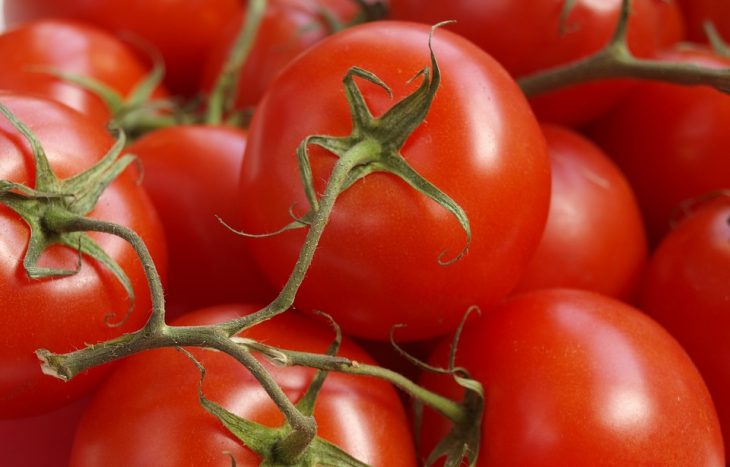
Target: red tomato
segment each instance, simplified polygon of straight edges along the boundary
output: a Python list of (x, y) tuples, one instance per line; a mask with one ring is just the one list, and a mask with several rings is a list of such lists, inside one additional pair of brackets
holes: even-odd
[[(722, 435), (710, 395), (700, 375), (683, 349), (665, 330), (641, 312), (623, 303), (592, 292), (563, 289), (533, 291), (516, 297), (485, 313), (479, 320), (469, 321), (459, 343), (456, 362), (484, 385), (486, 401), (478, 466), (562, 467), (567, 466), (725, 466)], [(422, 380), (426, 385), (452, 397), (458, 397), (461, 391), (448, 376), (428, 374)], [(450, 428), (426, 411), (422, 431), (427, 445)], [(445, 341), (430, 362), (441, 364), (451, 342)]]
[(539, 288), (566, 287), (586, 289), (623, 299), (633, 298), (647, 258), (647, 244), (640, 210), (632, 190), (625, 177), (610, 159), (595, 144), (569, 129), (552, 125), (544, 125), (543, 129), (547, 142), (552, 165), (552, 192), (547, 224), (538, 248), (516, 290), (520, 292)]
[(89, 396), (48, 413), (31, 417), (6, 420), (0, 420), (0, 457), (3, 463), (3, 467), (28, 467), (32, 466), (55, 467), (67, 467), (76, 428), (84, 411), (90, 402)]
[[(642, 82), (610, 113), (589, 128), (589, 135), (595, 140), (614, 158), (633, 186), (643, 213), (651, 242), (657, 242), (668, 229), (673, 212), (681, 201), (715, 190), (730, 187), (730, 134), (727, 130), (730, 125), (730, 96), (705, 86), (685, 86), (656, 82)], [(684, 47), (663, 52), (659, 57), (663, 60), (684, 63), (693, 63), (717, 68), (730, 66), (730, 59), (721, 57), (705, 49)]]
[(730, 39), (730, 3), (725, 0), (678, 0), (678, 1), (683, 12), (687, 28), (687, 34), (689, 39), (700, 42), (707, 42), (707, 37), (704, 28), (704, 21), (711, 21), (714, 25), (720, 34), (726, 41)]
[[(574, 61), (596, 52), (608, 42), (614, 32), (622, 0), (576, 0), (565, 21), (565, 33), (561, 34), (560, 23), (561, 12), (566, 2), (562, 0), (499, 0), (495, 1), (463, 0), (452, 0), (448, 2), (430, 2), (427, 8), (422, 0), (390, 0), (392, 18), (420, 21), (430, 24), (449, 19), (456, 19), (453, 30), (465, 36), (493, 56), (515, 77), (522, 77), (538, 71)], [(571, 125), (584, 123), (608, 110), (628, 88), (628, 83), (602, 82), (583, 85), (534, 98), (532, 102), (540, 119)], [(651, 56), (657, 48), (677, 42), (683, 34), (680, 12), (674, 0), (637, 0), (632, 3), (632, 14), (629, 24), (629, 46), (633, 53), (641, 57)]]
[[(238, 466), (257, 466), (261, 461), (201, 406), (198, 400), (199, 371), (185, 355), (173, 349), (161, 349), (138, 354), (123, 362), (96, 395), (80, 424), (73, 447), (70, 466), (192, 466), (231, 466), (230, 452)], [(416, 465), (408, 421), (395, 390), (386, 382), (365, 377), (330, 373), (320, 393), (314, 413), (320, 436), (338, 445), (356, 458), (373, 466), (394, 467)], [(284, 419), (257, 381), (237, 362), (224, 353), (190, 348), (206, 369), (203, 391), (206, 397), (242, 417), (269, 426), (280, 426)], [(289, 312), (247, 330), (243, 336), (290, 349), (323, 353), (334, 336), (328, 326)], [(305, 367), (281, 368), (265, 363), (286, 394), (294, 401), (302, 396), (315, 372)], [(200, 310), (182, 317), (176, 325), (210, 324), (235, 318), (256, 308), (248, 306), (228, 305)], [(350, 341), (344, 341), (339, 354), (367, 364), (373, 360)]]
[(229, 127), (199, 126), (177, 126), (149, 133), (129, 146), (126, 151), (139, 157), (144, 167), (144, 185), (160, 215), (165, 229), (170, 259), (166, 303), (169, 316), (204, 306), (244, 300), (254, 303), (268, 303), (275, 295), (246, 250), (243, 239), (226, 228), (215, 218), (216, 214), (229, 223), (237, 224), (238, 214), (237, 196), (239, 176), (247, 135), (245, 131)]
[[(271, 82), (283, 67), (297, 55), (332, 32), (322, 12), (323, 6), (338, 19), (344, 21), (356, 13), (355, 3), (351, 0), (269, 0), (253, 46), (238, 79), (236, 107), (243, 108), (255, 106)], [(228, 56), (230, 48), (243, 22), (241, 15), (230, 23), (228, 30), (212, 48), (204, 70), (202, 89), (207, 92), (211, 91)]]
[[(111, 328), (104, 322), (108, 313), (115, 313), (113, 320), (120, 321), (127, 311), (127, 293), (114, 275), (102, 265), (84, 256), (78, 272), (71, 276), (38, 280), (29, 278), (22, 264), (29, 239), (29, 226), (13, 211), (0, 204), (0, 302), (4, 311), (0, 314), (0, 381), (0, 418), (37, 414), (60, 406), (88, 391), (105, 374), (105, 370), (93, 370), (66, 383), (43, 374), (35, 350), (45, 348), (55, 352), (68, 352), (90, 343), (102, 341), (139, 328), (145, 322), (150, 310), (150, 296), (142, 267), (133, 249), (123, 239), (103, 234), (89, 234), (126, 273), (134, 289), (136, 301), (131, 314), (123, 326)], [(42, 99), (0, 93), (0, 101), (33, 131), (43, 147), (57, 176), (65, 179), (88, 168), (109, 150), (113, 142), (106, 130), (64, 105)], [(164, 277), (166, 258), (164, 239), (160, 222), (148, 198), (138, 184), (136, 174), (130, 172), (121, 176), (107, 188), (90, 216), (133, 228), (144, 240)], [(4, 117), (0, 123), (0, 180), (8, 180), (33, 186), (34, 166), (29, 145)], [(41, 258), (41, 266), (69, 269), (75, 268), (79, 259), (76, 250), (54, 245)]]
[(642, 308), (670, 331), (685, 348), (701, 372), (712, 394), (723, 426), (726, 449), (730, 446), (730, 369), (727, 364), (730, 354), (730, 341), (727, 336), (730, 325), (730, 297), (728, 293), (730, 281), (730, 200), (725, 198), (703, 207), (693, 214), (667, 235), (655, 251), (650, 264), (643, 293)]
[(4, 9), (6, 24), (13, 26), (33, 19), (49, 17), (61, 17), (81, 20), (101, 27), (124, 37), (143, 41), (158, 49), (162, 55), (166, 68), (166, 83), (173, 92), (191, 94), (197, 90), (203, 65), (209, 49), (231, 18), (240, 12), (243, 3), (238, 0), (98, 0), (91, 1), (83, 0), (4, 0)]
[[(465, 233), (453, 215), (394, 175), (375, 173), (349, 187), (338, 199), (295, 304), (304, 310), (319, 309), (332, 314), (345, 331), (359, 337), (386, 339), (393, 324), (408, 324), (398, 333), (404, 340), (425, 338), (453, 331), (470, 305), (495, 303), (516, 284), (540, 237), (548, 209), (550, 174), (543, 135), (519, 89), (497, 63), (467, 40), (440, 28), (432, 39), (442, 72), (442, 81), (426, 119), (400, 150), (407, 162), (461, 206), (470, 218), (473, 241), (466, 257), (446, 267), (438, 263), (440, 253), (455, 256), (465, 244)], [(358, 66), (376, 74), (393, 89), (393, 99), (372, 83), (357, 81), (370, 108), (376, 116), (416, 88), (411, 78), (429, 63), (428, 25), (381, 21), (353, 27), (321, 41), (291, 63), (273, 83), (254, 115), (243, 165), (241, 184), (243, 229), (249, 232), (271, 232), (292, 221), (288, 213), (292, 205), (300, 216), (310, 208), (300, 179), (295, 150), (306, 135), (349, 135), (352, 121), (341, 81), (351, 66)], [(261, 267), (274, 284), (280, 287), (289, 275), (303, 241), (305, 228), (266, 239), (252, 239), (249, 244)], [(315, 191), (321, 194), (336, 157), (313, 146), (310, 151)]]
[[(105, 31), (77, 22), (62, 20), (42, 20), (28, 23), (0, 35), (0, 89), (36, 94), (68, 105), (91, 117), (102, 125), (106, 125), (111, 118), (107, 105), (95, 95), (75, 85), (45, 73), (38, 73), (33, 67), (50, 68), (91, 78), (105, 84), (125, 97), (145, 78), (149, 70), (124, 43)], [(162, 96), (166, 93), (160, 89), (157, 96)]]

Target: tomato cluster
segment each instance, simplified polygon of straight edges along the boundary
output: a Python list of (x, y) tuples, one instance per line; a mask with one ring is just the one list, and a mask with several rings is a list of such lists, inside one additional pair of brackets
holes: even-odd
[[(317, 438), (293, 465), (440, 465), (525, 466), (620, 465), (723, 466), (730, 441), (730, 220), (730, 87), (730, 58), (719, 39), (730, 36), (729, 13), (724, 0), (517, 0), (428, 2), (421, 0), (183, 0), (161, 1), (4, 0), (5, 31), (0, 32), (0, 432), (2, 465), (99, 466), (276, 464), (298, 431), (279, 396), (316, 421)], [(112, 349), (88, 371), (65, 373), (66, 355), (83, 355)], [(402, 400), (410, 395), (428, 407), (408, 415)], [(311, 411), (301, 405), (326, 374)], [(229, 415), (215, 418), (210, 400)]]

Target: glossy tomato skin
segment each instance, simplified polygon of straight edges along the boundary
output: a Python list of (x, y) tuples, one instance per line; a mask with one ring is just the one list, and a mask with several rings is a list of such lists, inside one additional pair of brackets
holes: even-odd
[[(29, 239), (28, 225), (10, 208), (0, 206), (0, 299), (4, 311), (0, 315), (0, 407), (0, 418), (26, 416), (47, 411), (78, 398), (100, 380), (106, 371), (100, 368), (81, 375), (66, 383), (42, 374), (35, 350), (45, 348), (55, 352), (66, 352), (140, 328), (150, 312), (150, 296), (142, 267), (132, 248), (120, 238), (101, 234), (89, 234), (125, 271), (135, 291), (136, 299), (131, 315), (124, 325), (112, 328), (105, 324), (105, 317), (112, 312), (112, 322), (121, 321), (127, 310), (128, 296), (112, 273), (92, 259), (83, 256), (78, 274), (62, 278), (36, 280), (28, 278), (22, 263)], [(113, 141), (106, 130), (64, 105), (38, 98), (11, 94), (0, 94), (0, 101), (33, 131), (43, 147), (57, 176), (64, 178), (75, 175), (94, 164), (112, 145)], [(89, 216), (125, 225), (135, 230), (146, 243), (164, 280), (166, 257), (164, 238), (159, 220), (147, 196), (137, 183), (137, 174), (131, 169), (108, 187)], [(27, 143), (3, 118), (0, 123), (0, 178), (33, 186), (33, 159)], [(66, 247), (54, 246), (45, 253), (40, 265), (73, 270), (79, 260), (77, 252)]]
[(632, 189), (622, 172), (600, 148), (579, 133), (562, 126), (546, 124), (542, 128), (548, 145), (551, 162), (552, 186), (550, 209), (544, 233), (536, 252), (514, 293), (518, 293), (539, 288), (566, 287), (590, 290), (625, 300), (634, 299), (648, 256), (646, 235), (640, 210)]
[(193, 94), (198, 88), (202, 67), (209, 49), (230, 19), (240, 12), (243, 3), (237, 0), (83, 0), (6, 0), (4, 6), (6, 24), (13, 26), (37, 18), (59, 17), (79, 20), (96, 25), (138, 43), (141, 41), (159, 50), (164, 60), (166, 68), (166, 83), (171, 91), (176, 93)]
[[(79, 22), (66, 20), (39, 20), (24, 24), (0, 35), (0, 67), (3, 71), (0, 75), (0, 89), (24, 93), (31, 93), (64, 103), (94, 119), (102, 125), (107, 125), (111, 116), (106, 104), (92, 93), (65, 81), (34, 69), (43, 67), (91, 78), (105, 84), (125, 97), (142, 81), (149, 72), (148, 68), (127, 45), (106, 31)], [(161, 87), (157, 92), (158, 97), (163, 97), (166, 93)]]
[[(230, 466), (232, 461), (225, 453), (230, 452), (238, 466), (259, 466), (261, 460), (246, 448), (200, 405), (197, 394), (200, 372), (185, 355), (172, 349), (151, 350), (129, 358), (107, 381), (96, 396), (81, 422), (75, 441), (70, 466), (75, 467), (104, 465), (109, 466)], [(368, 465), (387, 467), (416, 466), (416, 461), (408, 421), (396, 392), (387, 382), (364, 377), (331, 373), (325, 382), (314, 412), (320, 436), (336, 444)], [(238, 363), (227, 355), (209, 350), (190, 349), (207, 370), (203, 390), (206, 397), (242, 417), (270, 426), (279, 426), (284, 420), (257, 381)], [(291, 312), (248, 329), (243, 336), (290, 349), (323, 353), (334, 336), (326, 322), (315, 322)], [(285, 392), (293, 401), (302, 396), (314, 373), (311, 369), (301, 367), (283, 368), (265, 364)], [(210, 324), (236, 318), (257, 308), (243, 305), (225, 305), (196, 311), (180, 318), (175, 325)], [(371, 363), (373, 359), (351, 342), (346, 339), (338, 353), (364, 363)]]
[(727, 337), (727, 331), (730, 327), (730, 297), (727, 292), (730, 281), (730, 202), (726, 197), (701, 207), (665, 236), (653, 255), (644, 285), (642, 297), (642, 308), (674, 335), (687, 351), (701, 372), (713, 396), (724, 431), (726, 451), (730, 444), (730, 377), (727, 362), (730, 357), (730, 344)]
[(232, 127), (193, 125), (182, 125), (155, 131), (146, 135), (127, 147), (127, 152), (138, 156), (144, 168), (143, 184), (158, 212), (164, 225), (170, 259), (166, 304), (169, 317), (204, 306), (243, 300), (253, 303), (267, 304), (275, 295), (244, 246), (243, 238), (230, 231), (217, 220), (216, 216), (235, 226), (238, 218), (237, 192), (241, 166), (248, 132)]
[[(492, 304), (515, 285), (542, 232), (548, 208), (550, 173), (543, 135), (519, 89), (497, 63), (469, 42), (441, 28), (432, 38), (443, 78), (425, 122), (407, 140), (401, 152), (414, 169), (454, 199), (464, 209), (471, 222), (473, 241), (467, 256), (449, 266), (439, 265), (439, 255), (444, 252), (449, 260), (465, 246), (465, 233), (451, 214), (392, 174), (374, 173), (340, 195), (295, 303), (302, 310), (320, 309), (332, 314), (345, 331), (360, 337), (386, 339), (393, 324), (408, 324), (398, 334), (405, 340), (433, 337), (453, 330), (470, 304)], [(299, 216), (308, 209), (294, 151), (305, 136), (314, 134), (349, 135), (352, 126), (341, 80), (351, 66), (358, 66), (376, 74), (394, 90), (392, 99), (378, 86), (358, 81), (372, 112), (377, 116), (416, 88), (409, 80), (422, 68), (429, 65), (428, 26), (411, 23), (383, 21), (350, 28), (313, 46), (282, 72), (263, 99), (252, 122), (241, 178), (241, 198), (257, 203), (242, 202), (243, 229), (250, 232), (271, 232), (292, 221), (288, 214), (292, 205)], [(280, 287), (289, 275), (306, 233), (301, 230), (248, 242), (257, 261), (274, 284)], [(336, 157), (312, 147), (310, 153), (316, 191), (320, 194)]]
[[(343, 22), (353, 17), (356, 13), (355, 2), (347, 0), (271, 0), (267, 4), (255, 41), (238, 78), (236, 106), (241, 109), (255, 106), (271, 82), (285, 65), (297, 55), (333, 32), (322, 13), (323, 7), (338, 20)], [(245, 16), (240, 14), (237, 19), (230, 22), (228, 29), (214, 45), (209, 53), (203, 74), (202, 89), (208, 93), (213, 89), (217, 79), (228, 57), (230, 48), (238, 33)]]
[[(565, 2), (561, 0), (454, 0), (447, 2), (430, 2), (427, 8), (422, 0), (390, 0), (391, 16), (396, 19), (412, 20), (431, 24), (449, 19), (457, 20), (451, 28), (472, 41), (494, 57), (515, 77), (521, 77), (583, 58), (601, 49), (613, 35), (622, 0), (577, 0), (566, 18), (564, 33), (561, 33), (560, 18)], [(531, 102), (540, 119), (572, 126), (583, 124), (608, 110), (631, 85), (626, 82), (621, 83), (613, 81), (581, 85), (533, 98)], [(679, 41), (683, 36), (683, 26), (679, 9), (675, 1), (649, 0), (632, 1), (632, 15), (629, 23), (628, 40), (631, 51), (638, 56), (651, 56), (657, 49)]]
[[(726, 131), (730, 123), (730, 97), (706, 86), (683, 86), (657, 82), (642, 82), (612, 111), (588, 128), (588, 133), (617, 163), (632, 184), (644, 216), (650, 240), (655, 244), (669, 228), (671, 219), (679, 203), (687, 199), (730, 186), (730, 134)], [(666, 51), (659, 55), (659, 59), (681, 63), (693, 63), (717, 68), (730, 66), (730, 59), (721, 57), (703, 48), (684, 47)]]
[[(564, 289), (533, 291), (513, 298), (468, 323), (459, 343), (456, 364), (465, 368), (484, 385), (486, 405), (483, 419), (479, 466), (624, 466), (725, 466), (725, 460), (719, 422), (708, 390), (693, 363), (677, 342), (660, 326), (640, 311), (613, 299), (592, 292)], [(452, 397), (461, 393), (448, 376), (428, 374), (421, 380), (424, 384)], [(422, 427), (427, 446), (433, 444), (433, 436), (442, 436), (449, 427), (428, 411)], [(430, 362), (443, 365), (450, 342), (445, 341)]]

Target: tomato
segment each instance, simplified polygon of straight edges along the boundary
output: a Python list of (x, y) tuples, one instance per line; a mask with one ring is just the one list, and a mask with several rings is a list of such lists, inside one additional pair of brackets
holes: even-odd
[[(715, 190), (730, 187), (730, 135), (727, 131), (730, 120), (730, 96), (706, 86), (685, 86), (656, 82), (642, 82), (612, 111), (589, 128), (588, 133), (617, 163), (626, 175), (633, 187), (641, 206), (651, 242), (656, 243), (668, 229), (673, 212), (681, 201)], [(684, 47), (666, 51), (658, 56), (662, 60), (683, 63), (691, 63), (718, 68), (730, 66), (730, 59), (721, 57), (703, 48)]]
[[(563, 289), (551, 289), (527, 293), (513, 298), (475, 320), (469, 320), (459, 342), (456, 362), (484, 385), (486, 406), (482, 426), (479, 466), (579, 466), (596, 465), (725, 466), (725, 461), (720, 427), (710, 394), (695, 366), (680, 345), (658, 324), (639, 311), (623, 303), (592, 292)], [(421, 382), (451, 397), (458, 397), (461, 391), (449, 376), (428, 373)], [(422, 431), (427, 445), (450, 428), (426, 411)], [(442, 366), (451, 342), (445, 340), (430, 362)]]
[(240, 12), (243, 3), (238, 0), (95, 0), (91, 2), (84, 0), (67, 0), (60, 2), (53, 0), (4, 0), (5, 23), (11, 27), (36, 18), (59, 17), (76, 19), (93, 24), (130, 39), (137, 44), (141, 41), (159, 50), (164, 60), (166, 68), (166, 83), (171, 91), (176, 93), (193, 94), (197, 90), (203, 65), (209, 49), (230, 19)]
[(246, 131), (230, 127), (202, 126), (178, 126), (151, 132), (127, 147), (127, 152), (138, 156), (144, 168), (143, 184), (158, 212), (164, 225), (170, 259), (166, 298), (168, 317), (203, 306), (242, 300), (265, 304), (275, 295), (246, 250), (243, 239), (222, 225), (216, 216), (232, 224), (237, 223), (238, 213), (236, 200), (240, 170), (247, 136)]
[(704, 28), (704, 22), (711, 21), (720, 34), (726, 41), (730, 39), (730, 4), (724, 0), (678, 0), (683, 12), (686, 23), (688, 38), (694, 41), (703, 42), (707, 42), (707, 37)]
[(634, 297), (647, 257), (647, 243), (641, 213), (631, 187), (622, 173), (603, 151), (583, 136), (566, 128), (553, 125), (544, 125), (543, 129), (548, 145), (552, 166), (552, 192), (547, 224), (538, 248), (516, 290), (520, 292), (539, 288), (562, 287), (581, 288), (625, 299)]
[[(561, 33), (560, 20), (565, 0), (502, 0), (485, 2), (477, 0), (454, 0), (447, 2), (431, 2), (427, 8), (421, 0), (390, 0), (392, 18), (413, 20), (431, 24), (449, 19), (457, 20), (452, 29), (473, 41), (496, 59), (515, 77), (520, 77), (583, 58), (597, 51), (606, 44), (613, 35), (622, 0), (576, 0), (565, 20), (565, 33)], [(570, 125), (583, 124), (608, 110), (629, 87), (628, 83), (602, 82), (582, 85), (535, 98), (531, 101), (540, 119)], [(676, 42), (683, 37), (681, 17), (676, 2), (660, 0), (637, 0), (632, 3), (632, 14), (629, 24), (628, 43), (632, 52), (638, 56), (651, 56), (657, 48)]]
[(17, 419), (0, 420), (0, 456), (2, 456), (4, 467), (27, 467), (32, 466), (55, 467), (67, 467), (76, 428), (84, 411), (90, 402), (90, 397), (86, 396), (84, 398), (45, 414)]
[[(74, 443), (70, 465), (74, 467), (103, 465), (108, 466), (230, 466), (232, 457), (238, 466), (259, 465), (261, 461), (200, 405), (198, 398), (199, 371), (185, 355), (173, 349), (159, 349), (132, 356), (121, 364), (96, 395), (81, 422)], [(320, 436), (336, 444), (360, 460), (374, 466), (415, 466), (416, 462), (407, 418), (394, 388), (384, 381), (358, 376), (330, 373), (319, 395), (314, 413)], [(255, 379), (237, 362), (221, 352), (189, 348), (206, 369), (203, 391), (206, 397), (242, 417), (269, 426), (278, 426), (284, 421), (281, 414)], [(247, 330), (243, 336), (290, 349), (323, 353), (333, 338), (333, 332), (325, 322), (318, 323), (293, 313), (286, 313)], [(265, 363), (287, 395), (294, 401), (303, 395), (314, 373), (311, 369), (301, 367), (281, 368)], [(179, 318), (178, 325), (209, 324), (235, 318), (256, 308), (242, 305), (225, 305), (196, 311)], [(351, 342), (345, 340), (338, 354), (365, 363), (373, 362), (371, 358)]]
[[(0, 315), (0, 412), (0, 418), (38, 414), (78, 398), (100, 380), (106, 371), (102, 369), (90, 371), (67, 383), (43, 374), (35, 350), (45, 348), (55, 352), (69, 352), (86, 344), (108, 339), (139, 328), (146, 320), (151, 306), (148, 288), (142, 267), (133, 249), (123, 239), (103, 234), (89, 233), (90, 237), (126, 272), (135, 293), (135, 304), (127, 321), (119, 327), (109, 327), (104, 319), (111, 313), (113, 322), (121, 322), (127, 311), (129, 301), (127, 293), (113, 273), (96, 261), (79, 255), (75, 249), (54, 245), (42, 255), (40, 266), (74, 270), (80, 260), (79, 271), (72, 276), (30, 280), (23, 266), (23, 260), (29, 241), (29, 226), (12, 210), (0, 204), (0, 301), (4, 310)], [(109, 150), (114, 142), (106, 130), (65, 105), (38, 98), (11, 94), (0, 94), (0, 101), (34, 132), (58, 177), (67, 178), (89, 168)], [(106, 189), (90, 216), (132, 228), (144, 239), (164, 278), (166, 255), (162, 226), (148, 198), (137, 182), (137, 174), (130, 171), (122, 175)], [(25, 139), (3, 118), (0, 123), (0, 180), (8, 180), (33, 186), (34, 173), (33, 156)]]
[[(68, 105), (98, 121), (103, 126), (110, 121), (110, 113), (106, 104), (94, 94), (64, 80), (39, 72), (33, 67), (44, 67), (88, 77), (105, 84), (123, 96), (127, 96), (137, 84), (143, 81), (149, 71), (129, 47), (112, 35), (102, 30), (81, 23), (64, 20), (39, 20), (25, 24), (0, 35), (0, 67), (3, 71), (0, 75), (0, 89), (36, 94)], [(160, 88), (157, 93), (158, 98), (164, 96), (165, 92)]]
[[(271, 0), (267, 4), (255, 41), (238, 78), (236, 106), (240, 108), (255, 106), (270, 83), (284, 66), (300, 53), (332, 32), (322, 13), (323, 6), (337, 18), (343, 21), (355, 15), (355, 3), (351, 0), (326, 1), (322, 0)], [(230, 48), (243, 22), (243, 17), (231, 22), (229, 29), (212, 48), (204, 70), (202, 87), (206, 92), (210, 92), (228, 56)]]
[[(442, 81), (425, 121), (415, 130), (400, 152), (413, 168), (458, 203), (470, 219), (473, 240), (466, 256), (447, 267), (439, 263), (439, 255), (446, 250), (447, 259), (454, 258), (465, 245), (465, 232), (453, 215), (399, 178), (387, 173), (373, 173), (349, 187), (338, 199), (295, 303), (300, 310), (319, 309), (332, 314), (345, 331), (359, 337), (386, 339), (393, 324), (408, 324), (398, 333), (403, 340), (427, 338), (454, 330), (469, 305), (493, 303), (515, 286), (540, 237), (548, 210), (550, 173), (543, 135), (519, 88), (495, 61), (468, 41), (441, 28), (433, 36), (433, 46), (442, 70)], [(345, 136), (351, 132), (349, 110), (341, 81), (351, 65), (376, 73), (393, 90), (393, 99), (372, 83), (357, 81), (372, 114), (379, 115), (417, 87), (410, 79), (421, 69), (429, 65), (428, 25), (383, 21), (352, 27), (320, 42), (294, 60), (271, 85), (252, 120), (241, 176), (242, 229), (252, 233), (271, 232), (291, 222), (290, 207), (300, 216), (310, 208), (300, 178), (295, 150), (306, 135), (319, 134)], [(279, 287), (289, 276), (305, 235), (305, 228), (247, 242), (262, 270)], [(335, 157), (316, 147), (309, 148), (315, 191), (321, 194)]]
[(723, 426), (726, 448), (730, 447), (730, 373), (727, 362), (730, 357), (730, 345), (727, 338), (730, 327), (730, 297), (728, 293), (730, 281), (730, 201), (726, 198), (701, 207), (669, 233), (658, 246), (651, 260), (642, 295), (642, 308), (670, 331), (687, 350), (702, 374), (712, 394)]

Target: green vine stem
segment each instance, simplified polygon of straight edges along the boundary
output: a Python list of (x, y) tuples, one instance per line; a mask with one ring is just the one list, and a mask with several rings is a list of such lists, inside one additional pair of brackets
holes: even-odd
[(150, 252), (141, 237), (133, 230), (125, 226), (104, 221), (82, 217), (76, 217), (56, 223), (58, 225), (50, 224), (57, 232), (86, 232), (93, 231), (111, 234), (123, 239), (132, 246), (140, 260), (144, 270), (152, 300), (152, 311), (146, 326), (149, 330), (154, 331), (161, 329), (164, 324), (165, 304), (163, 287)]
[(262, 354), (273, 363), (280, 366), (301, 366), (323, 370), (349, 374), (374, 377), (385, 380), (398, 387), (413, 397), (439, 412), (456, 424), (464, 423), (468, 415), (459, 403), (423, 388), (399, 373), (389, 369), (374, 365), (364, 364), (341, 356), (335, 357), (321, 354), (293, 351), (271, 346), (248, 339), (234, 338), (235, 342), (239, 345)]
[(719, 69), (690, 64), (682, 64), (637, 58), (629, 50), (626, 39), (628, 21), (630, 14), (631, 0), (623, 0), (618, 23), (613, 36), (608, 45), (594, 54), (575, 62), (538, 72), (517, 80), (524, 93), (531, 97), (561, 88), (591, 81), (614, 78), (628, 78), (663, 81), (683, 85), (708, 85), (726, 93), (730, 93), (730, 69)]
[(230, 50), (229, 55), (208, 99), (205, 122), (210, 125), (222, 124), (225, 113), (231, 109), (235, 100), (236, 86), (241, 69), (253, 47), (267, 4), (267, 0), (249, 0), (246, 12), (245, 20)]

